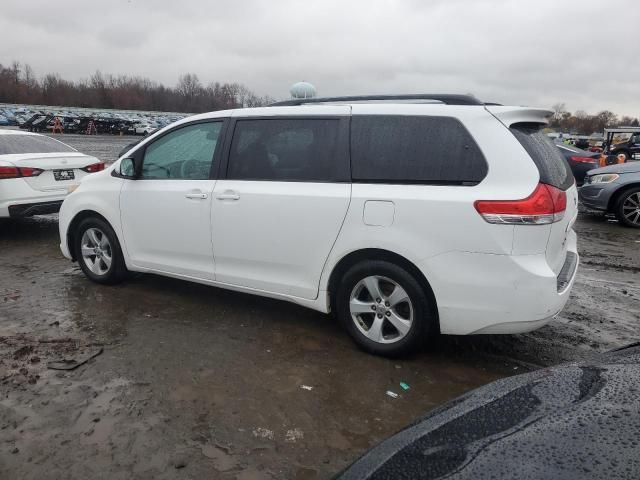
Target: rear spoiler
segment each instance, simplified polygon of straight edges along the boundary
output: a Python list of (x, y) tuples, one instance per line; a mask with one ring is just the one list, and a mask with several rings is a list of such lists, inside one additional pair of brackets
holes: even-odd
[(501, 106), (485, 106), (484, 108), (507, 127), (517, 123), (529, 123), (548, 124), (550, 115), (553, 115), (553, 111), (544, 109), (525, 107)]

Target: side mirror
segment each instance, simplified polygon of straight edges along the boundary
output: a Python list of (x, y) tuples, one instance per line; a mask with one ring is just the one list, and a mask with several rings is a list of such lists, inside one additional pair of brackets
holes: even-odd
[(140, 165), (137, 159), (128, 157), (121, 160), (119, 167), (119, 174), (122, 178), (133, 179), (137, 179), (139, 176), (139, 169)]

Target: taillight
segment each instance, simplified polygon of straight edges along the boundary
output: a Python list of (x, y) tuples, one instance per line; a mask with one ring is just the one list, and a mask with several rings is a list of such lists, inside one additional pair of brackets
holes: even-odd
[(598, 160), (590, 157), (578, 156), (570, 156), (571, 160), (578, 163), (586, 163), (595, 164), (599, 161)]
[(82, 170), (88, 173), (93, 173), (98, 172), (104, 170), (105, 167), (105, 163), (99, 162), (101, 163), (97, 163), (89, 165), (81, 169)]
[(22, 177), (35, 177), (41, 174), (44, 170), (37, 168), (25, 167), (21, 167), (18, 169), (20, 172)]
[(38, 168), (24, 167), (12, 167), (0, 166), (0, 179), (6, 179), (26, 177), (35, 177), (41, 174), (44, 170)]
[(553, 186), (539, 183), (533, 193), (525, 199), (508, 201), (500, 200), (480, 200), (473, 203), (476, 209), (488, 223), (497, 224), (524, 225), (531, 225), (550, 224), (561, 220), (564, 216), (567, 200), (565, 192)]
[(0, 166), (0, 179), (2, 179), (17, 178), (21, 176), (19, 171), (17, 167), (10, 167)]

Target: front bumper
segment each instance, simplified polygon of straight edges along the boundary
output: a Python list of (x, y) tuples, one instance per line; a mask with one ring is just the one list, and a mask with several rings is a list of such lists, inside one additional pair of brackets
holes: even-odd
[(609, 201), (614, 192), (621, 186), (613, 181), (612, 183), (598, 184), (584, 184), (578, 191), (579, 200), (584, 206), (591, 209), (604, 211), (608, 210)]

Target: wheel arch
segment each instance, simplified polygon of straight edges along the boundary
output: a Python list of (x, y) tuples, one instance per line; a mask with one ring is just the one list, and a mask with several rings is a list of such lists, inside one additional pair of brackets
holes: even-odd
[(388, 250), (376, 248), (367, 248), (353, 251), (342, 257), (334, 266), (329, 277), (327, 288), (330, 309), (335, 312), (335, 294), (339, 281), (350, 268), (358, 263), (368, 260), (385, 260), (398, 265), (404, 268), (415, 277), (429, 297), (434, 307), (434, 326), (439, 334), (440, 329), (438, 308), (437, 301), (432, 287), (428, 280), (420, 269), (412, 262), (403, 256)]
[[(75, 215), (69, 224), (66, 236), (67, 247), (72, 258), (72, 261), (77, 261), (74, 245), (75, 245), (75, 236), (78, 225), (86, 218), (96, 217), (99, 218), (111, 226), (117, 237), (117, 233), (109, 220), (95, 210), (86, 209), (79, 212)], [(117, 238), (121, 246), (122, 244), (121, 239)]]
[(616, 207), (617, 203), (622, 195), (623, 195), (628, 191), (632, 189), (640, 187), (640, 181), (635, 182), (627, 184), (622, 186), (615, 191), (611, 196), (608, 203), (607, 208), (607, 212), (614, 212)]

